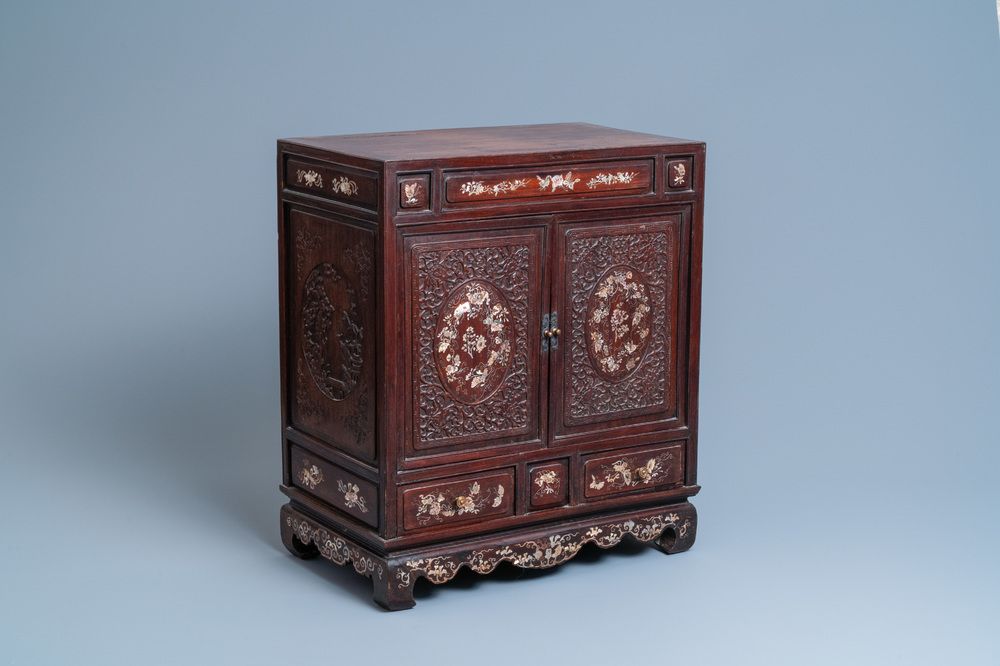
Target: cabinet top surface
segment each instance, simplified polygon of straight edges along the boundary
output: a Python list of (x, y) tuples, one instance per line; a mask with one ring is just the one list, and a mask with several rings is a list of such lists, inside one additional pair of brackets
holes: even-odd
[(503, 155), (548, 152), (552, 153), (697, 143), (681, 139), (622, 130), (584, 123), (549, 124), (432, 130), (296, 138), (282, 140), (289, 143), (376, 160), (394, 161), (472, 157), (486, 155)]

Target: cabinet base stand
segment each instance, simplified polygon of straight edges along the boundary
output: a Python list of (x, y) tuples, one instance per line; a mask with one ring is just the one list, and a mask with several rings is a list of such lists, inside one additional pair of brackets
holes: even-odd
[(480, 574), (492, 572), (500, 562), (507, 561), (521, 568), (550, 568), (573, 558), (586, 543), (592, 542), (603, 548), (609, 548), (617, 544), (627, 535), (640, 542), (651, 542), (667, 554), (687, 551), (695, 541), (697, 522), (696, 509), (688, 501), (649, 509), (583, 519), (558, 525), (558, 529), (524, 529), (448, 543), (447, 547), (431, 546), (380, 556), (342, 536), (335, 529), (301, 513), (289, 504), (281, 508), (281, 534), (283, 543), (293, 555), (307, 560), (320, 555), (341, 565), (351, 562), (357, 572), (369, 577), (373, 580), (375, 602), (389, 610), (407, 609), (415, 605), (412, 586), (421, 575), (434, 583), (443, 583), (454, 577), (463, 565)]

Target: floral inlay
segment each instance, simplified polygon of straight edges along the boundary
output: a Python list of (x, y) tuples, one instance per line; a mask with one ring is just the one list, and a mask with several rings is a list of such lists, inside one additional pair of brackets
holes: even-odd
[(678, 512), (644, 518), (623, 520), (592, 527), (587, 530), (553, 534), (549, 536), (492, 548), (479, 549), (456, 556), (447, 555), (406, 561), (405, 566), (396, 571), (397, 588), (408, 588), (418, 575), (422, 575), (434, 583), (443, 583), (454, 577), (463, 565), (478, 573), (485, 574), (492, 572), (501, 561), (508, 561), (521, 568), (546, 568), (558, 565), (574, 557), (586, 543), (592, 542), (603, 548), (609, 548), (617, 544), (628, 534), (642, 543), (656, 539), (668, 529), (674, 530), (680, 539), (686, 538), (692, 526), (691, 519), (686, 516), (682, 519)]
[(574, 180), (572, 170), (564, 175), (556, 174), (543, 177), (539, 176), (536, 177), (538, 181), (539, 189), (543, 191), (551, 187), (550, 193), (555, 192), (560, 189), (565, 190), (573, 190), (576, 183), (580, 181), (579, 177)]
[(560, 484), (560, 480), (557, 471), (553, 470), (546, 470), (538, 474), (534, 479), (534, 484), (538, 487), (533, 494), (533, 498), (538, 499), (550, 495), (554, 495), (559, 492)]
[(686, 174), (686, 166), (682, 163), (677, 163), (672, 166), (673, 175), (673, 179), (672, 183), (674, 187), (677, 187), (685, 184)]
[(617, 490), (631, 488), (643, 485), (649, 485), (667, 472), (666, 462), (674, 456), (668, 452), (649, 458), (644, 462), (637, 463), (634, 459), (624, 458), (614, 462), (609, 466), (603, 466), (601, 472), (603, 477), (599, 479), (596, 475), (591, 475), (590, 488), (598, 491), (604, 489), (605, 485)]
[(491, 194), (496, 197), (501, 193), (506, 193), (515, 191), (528, 185), (528, 180), (524, 179), (513, 179), (499, 182), (492, 185), (488, 185), (481, 181), (470, 181), (462, 185), (460, 189), (461, 193), (470, 196), (476, 196), (484, 194)]
[(340, 176), (339, 178), (335, 178), (332, 183), (332, 187), (333, 191), (347, 196), (356, 195), (359, 191), (356, 182), (344, 176)]
[(308, 460), (304, 460), (302, 468), (299, 473), (299, 480), (303, 485), (307, 486), (311, 489), (315, 489), (318, 485), (322, 483), (324, 479), (322, 469)]
[(478, 403), (486, 399), (501, 385), (511, 367), (513, 328), (511, 311), (504, 297), (492, 284), (479, 280), (471, 280), (458, 287), (443, 305), (434, 339), (436, 362), (444, 384), (450, 393), (457, 399), (468, 404)]
[(618, 172), (616, 173), (600, 173), (590, 179), (587, 184), (589, 189), (594, 189), (601, 185), (630, 184), (637, 175), (635, 172)]
[(412, 206), (419, 203), (417, 196), (419, 193), (420, 187), (420, 183), (406, 183), (403, 187), (405, 200), (405, 204)]
[(596, 285), (589, 302), (587, 322), (587, 347), (597, 372), (609, 381), (618, 381), (630, 375), (640, 364), (650, 336), (650, 296), (637, 270), (622, 265), (609, 270)]
[(306, 186), (307, 187), (317, 187), (322, 188), (322, 176), (314, 170), (297, 170), (297, 184)]
[(350, 508), (358, 508), (363, 514), (368, 512), (365, 499), (359, 496), (360, 489), (358, 485), (343, 481), (338, 479), (338, 491), (344, 494), (345, 507)]
[(486, 506), (498, 507), (502, 504), (505, 492), (503, 484), (498, 484), (496, 489), (483, 492), (479, 482), (472, 482), (464, 495), (458, 495), (449, 490), (441, 490), (425, 494), (419, 495), (416, 515), (419, 523), (423, 525), (431, 521), (440, 522), (446, 518), (468, 514), (477, 514)]

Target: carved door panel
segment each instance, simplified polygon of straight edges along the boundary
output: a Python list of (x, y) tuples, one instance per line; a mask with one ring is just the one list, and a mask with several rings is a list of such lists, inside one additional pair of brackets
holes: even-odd
[(409, 410), (406, 451), (408, 457), (473, 448), (520, 445), (541, 439), (539, 359), (542, 301), (542, 256), (544, 249), (545, 226), (405, 237), (407, 302), (411, 357), (408, 365), (411, 404)]
[(677, 354), (680, 235), (683, 213), (631, 219), (558, 224), (556, 249), (562, 271), (554, 274), (553, 311), (558, 318), (558, 348), (550, 352), (551, 375), (550, 426), (553, 436), (577, 440), (599, 430), (601, 437), (609, 437), (608, 428), (623, 428), (675, 418), (677, 414)]

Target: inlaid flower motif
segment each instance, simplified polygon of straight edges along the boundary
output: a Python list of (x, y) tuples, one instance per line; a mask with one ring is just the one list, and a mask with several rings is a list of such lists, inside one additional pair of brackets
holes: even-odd
[(415, 205), (420, 202), (417, 197), (420, 187), (420, 183), (405, 183), (403, 187), (404, 192), (405, 202), (408, 205)]
[(296, 180), (297, 184), (306, 186), (307, 187), (322, 187), (322, 178), (320, 174), (313, 170), (297, 170), (297, 176)]
[(547, 470), (539, 473), (535, 478), (533, 483), (538, 486), (533, 496), (536, 498), (547, 495), (554, 495), (558, 492), (560, 484), (559, 476), (556, 470)]
[(344, 176), (342, 176), (333, 180), (332, 187), (333, 191), (346, 195), (356, 195), (359, 190), (356, 182)]
[(365, 499), (359, 495), (360, 489), (358, 485), (344, 482), (338, 479), (338, 488), (340, 492), (344, 494), (344, 500), (346, 508), (358, 508), (363, 514), (368, 512)]
[(506, 193), (515, 191), (528, 185), (528, 181), (524, 179), (515, 179), (511, 180), (506, 180), (490, 185), (482, 181), (470, 181), (461, 185), (460, 192), (468, 196), (476, 196), (484, 194), (491, 194), (495, 197), (502, 193)]
[(588, 338), (587, 348), (596, 369), (602, 376), (613, 381), (624, 379), (636, 369), (649, 342), (651, 305), (648, 291), (639, 277), (638, 271), (624, 266), (619, 266), (612, 269), (599, 281), (591, 295), (586, 323)]
[(299, 480), (303, 485), (307, 486), (311, 489), (315, 489), (318, 485), (322, 483), (324, 479), (322, 469), (305, 459), (299, 473)]
[(636, 172), (618, 172), (616, 173), (600, 173), (591, 178), (588, 182), (588, 189), (594, 189), (602, 185), (627, 184), (632, 182), (637, 174)]
[(686, 166), (682, 163), (678, 163), (673, 165), (672, 169), (673, 173), (673, 185), (676, 187), (684, 184), (686, 175)]
[(543, 177), (536, 176), (540, 190), (545, 190), (549, 187), (552, 194), (560, 189), (565, 190), (573, 190), (576, 183), (580, 181), (579, 177), (574, 180), (572, 170), (564, 175), (556, 174)]
[(504, 380), (511, 364), (513, 329), (511, 312), (500, 292), (490, 283), (473, 279), (459, 287), (445, 302), (435, 338), (436, 359), (446, 387), (458, 399), (467, 403), (475, 403), (483, 400), (495, 391)]
[(422, 525), (433, 520), (437, 521), (454, 516), (460, 516), (464, 514), (478, 514), (485, 506), (499, 507), (502, 503), (505, 491), (503, 485), (499, 484), (495, 489), (484, 491), (478, 482), (472, 482), (464, 493), (458, 494), (447, 491), (437, 491), (418, 496), (418, 502), (416, 514), (418, 520)]
[(623, 489), (636, 487), (642, 485), (648, 485), (664, 475), (669, 470), (665, 463), (673, 457), (671, 453), (667, 452), (649, 458), (643, 462), (636, 462), (634, 458), (623, 458), (611, 464), (602, 468), (603, 479), (598, 479), (595, 475), (591, 475), (590, 489), (601, 490), (607, 485), (614, 489)]

